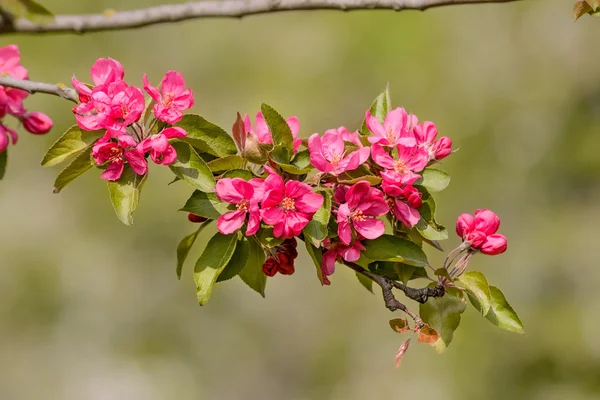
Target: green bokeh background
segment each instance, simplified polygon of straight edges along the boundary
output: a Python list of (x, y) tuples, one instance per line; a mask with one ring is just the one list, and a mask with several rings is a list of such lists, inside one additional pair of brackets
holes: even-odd
[[(129, 31), (78, 35), (2, 36), (2, 44), (17, 43), (32, 80), (68, 83), (72, 73), (87, 81), (91, 64), (99, 57), (113, 57), (124, 64), (128, 83), (140, 85), (143, 72), (156, 84), (168, 68), (181, 71), (196, 94), (194, 111), (227, 129), (238, 112), (254, 114), (264, 100), (287, 116), (298, 115), (303, 137), (338, 125), (357, 128), (369, 103), (390, 82), (393, 102), (438, 125), (441, 134), (450, 136), (460, 151), (442, 164), (454, 176), (450, 187), (439, 196), (439, 220), (452, 228), (457, 215), (483, 206), (499, 213), (509, 244), (507, 253), (496, 257), (477, 256), (470, 264), (503, 290), (525, 324), (525, 337), (499, 330), (468, 308), (451, 348), (440, 356), (429, 346), (413, 342), (399, 370), (393, 368), (394, 354), (404, 338), (390, 330), (386, 322), (392, 317), (379, 298), (362, 289), (351, 272), (339, 266), (330, 287), (321, 287), (306, 253), (297, 260), (297, 274), (269, 279), (264, 300), (237, 279), (217, 286), (207, 307), (198, 307), (189, 264), (181, 281), (176, 280), (174, 251), (179, 239), (195, 228), (177, 211), (192, 191), (183, 183), (167, 187), (171, 172), (152, 165), (132, 229), (120, 224), (110, 205), (104, 184), (93, 171), (54, 196), (51, 187), (59, 168), (42, 169), (38, 164), (46, 148), (74, 121), (67, 101), (40, 94), (27, 99), (28, 109), (45, 111), (55, 120), (55, 130), (42, 138), (23, 133), (18, 145), (10, 148), (8, 172), (0, 187), (0, 400), (209, 399), (467, 399), (597, 399), (600, 395), (600, 270), (595, 252), (600, 232), (600, 47), (600, 20), (587, 17), (573, 24), (570, 0), (542, 0), (508, 4), (447, 7), (424, 12), (299, 12), (226, 20), (201, 20)], [(161, 0), (95, 1), (46, 0), (41, 2), (56, 13), (99, 12), (106, 8), (124, 9), (161, 4)], [(442, 255), (430, 250), (431, 262), (440, 263)], [(454, 248), (459, 240), (452, 236), (444, 246)], [(198, 257), (205, 241), (190, 256)]]

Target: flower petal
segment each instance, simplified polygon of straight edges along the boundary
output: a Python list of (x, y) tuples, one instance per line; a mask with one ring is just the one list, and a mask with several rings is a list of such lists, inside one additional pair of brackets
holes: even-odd
[(216, 223), (218, 231), (223, 234), (226, 235), (230, 234), (238, 230), (243, 224), (245, 220), (246, 213), (245, 211), (237, 210), (222, 215), (218, 218)]

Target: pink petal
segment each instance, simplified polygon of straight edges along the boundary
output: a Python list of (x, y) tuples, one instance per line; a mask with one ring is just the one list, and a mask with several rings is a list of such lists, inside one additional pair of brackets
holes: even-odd
[(420, 215), (419, 211), (411, 207), (407, 204), (400, 200), (396, 200), (394, 208), (394, 214), (398, 220), (402, 222), (405, 225), (411, 228), (417, 224), (420, 219)]
[(358, 233), (367, 239), (375, 239), (379, 237), (385, 233), (385, 226), (383, 221), (373, 218), (368, 218), (363, 221), (353, 221), (354, 227)]
[(91, 69), (91, 76), (93, 81), (95, 85), (101, 85), (111, 83), (115, 81), (119, 81), (123, 79), (124, 75), (124, 70), (121, 64), (117, 61), (113, 59), (109, 58), (102, 58), (97, 60), (94, 64)]
[(290, 128), (293, 138), (296, 138), (299, 132), (300, 128), (300, 124), (298, 119), (296, 116), (292, 116), (286, 120), (287, 123)]
[(146, 74), (144, 74), (143, 77), (143, 85), (144, 89), (150, 96), (154, 101), (159, 102), (161, 101), (161, 96), (157, 89), (150, 84), (149, 82)]
[(160, 132), (165, 136), (165, 137), (169, 139), (178, 138), (182, 138), (187, 136), (187, 132), (182, 128), (178, 127), (171, 127), (167, 128)]
[[(397, 108), (387, 113), (383, 126), (386, 133), (388, 132), (392, 132), (398, 141), (406, 129), (408, 121), (408, 117), (406, 111), (402, 108)], [(398, 143), (396, 142), (392, 143), (387, 143), (391, 145)]]
[(322, 152), (330, 161), (334, 155), (343, 155), (345, 146), (344, 141), (341, 136), (337, 132), (336, 130), (327, 130), (323, 136), (322, 141)]
[(172, 145), (169, 144), (167, 148), (162, 154), (162, 160), (161, 164), (164, 165), (170, 165), (174, 163), (177, 159), (177, 153), (175, 149)]
[(378, 119), (371, 115), (370, 110), (367, 110), (365, 114), (365, 121), (368, 128), (376, 137), (369, 137), (369, 141), (372, 143), (375, 143), (382, 139), (386, 138), (386, 132), (384, 128)]
[(260, 227), (260, 213), (258, 207), (259, 206), (255, 206), (253, 210), (252, 206), (249, 213), (249, 217), (247, 226), (246, 235), (249, 236), (253, 235), (257, 232)]
[(274, 225), (281, 221), (284, 217), (284, 213), (282, 209), (278, 207), (273, 207), (269, 208), (263, 208), (261, 211), (261, 217), (264, 222), (269, 225)]
[(161, 87), (162, 93), (167, 94), (177, 95), (183, 92), (185, 88), (185, 81), (182, 75), (178, 72), (170, 70), (166, 72), (161, 83)]
[(216, 187), (216, 193), (220, 200), (232, 204), (238, 204), (244, 197), (237, 190), (233, 185), (231, 178), (222, 178), (217, 182)]
[(253, 198), (254, 192), (254, 188), (251, 183), (248, 182), (240, 178), (234, 178), (230, 181), (232, 185), (238, 193), (244, 198), (249, 200)]
[(456, 228), (456, 232), (459, 237), (464, 238), (472, 232), (475, 228), (475, 217), (469, 214), (462, 214), (457, 218)]
[(498, 216), (490, 210), (486, 209), (479, 209), (475, 211), (475, 229), (480, 231), (487, 235), (491, 235), (497, 232), (500, 225), (500, 220)]
[(4, 152), (8, 146), (9, 145), (9, 141), (8, 136), (3, 130), (0, 130), (0, 153)]
[(272, 144), (272, 137), (267, 124), (262, 113), (263, 112), (258, 112), (256, 116), (256, 122), (255, 126), (256, 130), (255, 132), (259, 141), (260, 142), (266, 144)]
[(262, 201), (265, 193), (264, 183), (264, 179), (260, 178), (253, 178), (248, 182), (253, 186), (254, 190), (254, 194), (253, 199), (256, 201)]
[(365, 248), (359, 240), (355, 241), (351, 247), (347, 247), (347, 248), (340, 250), (340, 254), (344, 259), (345, 260), (351, 262), (357, 261), (360, 257), (360, 252), (364, 250), (365, 250)]
[(348, 206), (351, 210), (357, 207), (360, 202), (367, 196), (371, 187), (369, 182), (364, 180), (358, 182), (351, 187), (346, 193), (345, 199), (348, 204)]
[(222, 215), (218, 218), (216, 223), (218, 231), (223, 234), (226, 235), (230, 234), (238, 230), (242, 226), (245, 221), (246, 211), (237, 210)]
[(115, 181), (118, 180), (121, 176), (124, 169), (124, 163), (122, 160), (119, 162), (113, 162), (109, 163), (106, 169), (100, 176), (103, 180), (104, 179), (111, 181)]
[(145, 175), (147, 171), (148, 167), (147, 166), (147, 162), (142, 153), (135, 149), (131, 151), (125, 151), (124, 156), (128, 162), (128, 163), (134, 172), (139, 175)]
[(290, 180), (285, 183), (285, 196), (294, 199), (304, 195), (307, 193), (311, 192), (311, 187), (307, 184), (298, 181)]
[(371, 144), (371, 156), (374, 162), (380, 166), (387, 169), (393, 169), (395, 164), (393, 158), (389, 154), (383, 147), (378, 144)]
[(488, 235), (480, 249), (482, 253), (490, 255), (496, 255), (505, 252), (507, 248), (507, 241), (506, 237), (500, 234)]
[(187, 89), (180, 94), (176, 97), (174, 99), (172, 104), (175, 109), (182, 110), (186, 110), (190, 108), (194, 105), (194, 98), (193, 93), (191, 89)]
[(341, 221), (338, 218), (338, 235), (340, 239), (344, 244), (348, 245), (351, 243), (352, 239), (352, 230), (347, 220), (345, 219)]
[(299, 211), (310, 214), (314, 214), (323, 204), (324, 200), (323, 196), (319, 194), (310, 192), (300, 197), (295, 200), (295, 206)]

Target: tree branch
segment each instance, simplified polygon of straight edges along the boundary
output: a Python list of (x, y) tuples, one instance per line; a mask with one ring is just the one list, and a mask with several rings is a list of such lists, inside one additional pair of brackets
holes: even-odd
[(519, 0), (210, 0), (189, 2), (182, 4), (165, 5), (134, 10), (100, 14), (76, 15), (57, 15), (53, 21), (46, 24), (39, 25), (25, 19), (12, 20), (4, 14), (0, 21), (0, 33), (27, 33), (31, 34), (52, 32), (57, 33), (81, 33), (99, 31), (132, 29), (157, 24), (178, 22), (190, 19), (213, 18), (239, 18), (250, 15), (285, 11), (304, 10), (337, 10), (342, 11), (376, 9), (385, 9), (398, 11), (407, 10), (424, 10), (435, 7), (463, 4), (506, 3)]
[(55, 95), (74, 102), (79, 103), (77, 92), (73, 89), (59, 84), (51, 84), (47, 83), (16, 79), (9, 76), (0, 76), (0, 85), (23, 90), (33, 94), (34, 93), (43, 93)]
[(402, 290), (408, 298), (412, 299), (420, 303), (425, 303), (431, 297), (442, 297), (445, 293), (445, 288), (439, 284), (434, 287), (428, 287), (419, 289), (411, 288), (401, 283), (373, 273), (365, 269), (356, 263), (344, 261), (344, 264), (359, 273), (371, 279), (381, 287), (384, 301), (386, 306), (390, 311), (401, 310), (409, 315), (415, 322), (418, 328), (421, 328), (424, 324), (420, 317), (405, 306), (396, 299), (391, 288), (396, 288)]

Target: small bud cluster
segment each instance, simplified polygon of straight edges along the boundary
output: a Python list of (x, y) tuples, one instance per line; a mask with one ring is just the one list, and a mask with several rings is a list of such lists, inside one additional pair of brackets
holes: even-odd
[[(45, 134), (52, 128), (53, 124), (51, 119), (43, 113), (35, 111), (31, 112), (27, 111), (23, 104), (23, 100), (30, 94), (23, 90), (6, 87), (0, 85), (0, 153), (4, 152), (7, 148), (9, 144), (9, 137), (13, 145), (17, 143), (18, 139), (17, 132), (4, 124), (4, 119), (6, 115), (11, 115), (20, 121), (25, 129), (31, 133), (36, 134)], [(9, 45), (0, 48), (0, 76), (9, 76), (16, 79), (28, 80), (28, 72), (26, 68), (21, 65), (19, 49), (16, 45)]]

